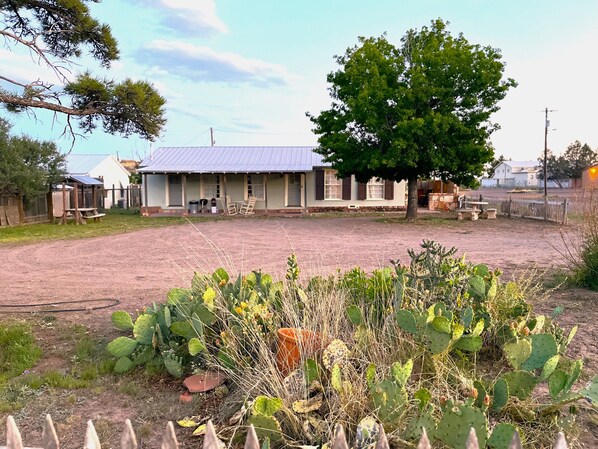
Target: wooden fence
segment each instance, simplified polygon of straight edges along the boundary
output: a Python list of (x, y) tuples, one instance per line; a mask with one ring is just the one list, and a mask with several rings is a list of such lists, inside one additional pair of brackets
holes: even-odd
[[(6, 446), (0, 446), (0, 449), (35, 449), (24, 447), (20, 433), (13, 417), (9, 416), (7, 420)], [(53, 424), (50, 415), (47, 415), (45, 421), (42, 434), (42, 449), (59, 449), (60, 444)], [(226, 446), (218, 438), (211, 421), (208, 421), (203, 443), (203, 449), (221, 449)], [(121, 449), (138, 449), (137, 440), (130, 421), (127, 418), (121, 438)], [(101, 449), (101, 444), (91, 420), (87, 422), (87, 427), (83, 449)], [(160, 449), (178, 449), (179, 447), (172, 422), (168, 422)], [(342, 425), (337, 425), (331, 449), (349, 449), (345, 434)], [(244, 447), (246, 449), (260, 449), (261, 447), (253, 425), (250, 425)], [(480, 449), (474, 429), (472, 427), (464, 449)], [(375, 449), (389, 449), (389, 443), (382, 426)], [(559, 432), (552, 449), (568, 449), (564, 435)], [(424, 429), (423, 434), (416, 449), (433, 449)], [(516, 431), (508, 449), (522, 449), (519, 435)]]
[(483, 198), (490, 204), (485, 207), (496, 208), (498, 213), (509, 218), (526, 218), (550, 221), (560, 224), (567, 224), (568, 202), (567, 198), (561, 201), (544, 201), (544, 199), (514, 199), (510, 197), (506, 199)]

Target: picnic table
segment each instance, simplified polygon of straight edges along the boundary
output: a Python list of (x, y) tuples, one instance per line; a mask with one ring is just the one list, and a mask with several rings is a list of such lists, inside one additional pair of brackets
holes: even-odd
[(86, 224), (88, 219), (92, 219), (95, 221), (101, 221), (101, 218), (106, 215), (103, 213), (99, 213), (97, 208), (91, 207), (85, 208), (72, 208), (66, 209), (67, 214), (70, 214), (74, 218), (76, 223), (82, 224)]

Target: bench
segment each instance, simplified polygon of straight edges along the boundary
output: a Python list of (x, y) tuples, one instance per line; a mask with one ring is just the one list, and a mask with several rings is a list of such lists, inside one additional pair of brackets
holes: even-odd
[(83, 218), (86, 219), (94, 219), (94, 221), (101, 221), (101, 218), (105, 216), (107, 214), (101, 213), (97, 213), (99, 214), (87, 215), (83, 215)]
[(476, 209), (459, 209), (458, 212), (458, 220), (462, 220), (466, 218), (467, 218), (473, 221), (478, 220), (478, 216), (480, 212), (480, 210)]
[(496, 219), (497, 217), (497, 209), (493, 208), (488, 208), (490, 209), (486, 209), (485, 214), (485, 218), (488, 219)]

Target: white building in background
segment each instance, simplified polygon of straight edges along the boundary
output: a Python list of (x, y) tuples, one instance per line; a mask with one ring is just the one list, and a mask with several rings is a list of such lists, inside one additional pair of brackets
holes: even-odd
[[(113, 206), (112, 201), (113, 197), (116, 205), (121, 200), (126, 200), (126, 189), (130, 186), (129, 173), (123, 166), (114, 156), (107, 154), (70, 154), (66, 156), (66, 170), (68, 175), (72, 177), (81, 176), (86, 176), (97, 179), (102, 181), (105, 190), (104, 207), (109, 208)], [(112, 191), (107, 189), (114, 189), (114, 197)]]
[(502, 161), (496, 168), (493, 176), (489, 178), (482, 178), (482, 187), (489, 187), (510, 188), (523, 187), (536, 188), (540, 187), (540, 181), (539, 176), (542, 170), (539, 162), (537, 161)]

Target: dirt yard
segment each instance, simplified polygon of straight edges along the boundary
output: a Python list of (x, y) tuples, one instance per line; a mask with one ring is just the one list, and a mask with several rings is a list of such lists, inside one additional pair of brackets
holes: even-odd
[[(526, 220), (480, 220), (476, 222), (449, 221), (430, 215), (414, 225), (395, 218), (365, 217), (331, 218), (243, 218), (144, 230), (106, 237), (19, 245), (0, 245), (0, 304), (31, 304), (70, 300), (83, 301), (91, 299), (114, 298), (121, 300), (120, 306), (91, 312), (61, 313), (59, 318), (80, 322), (99, 335), (110, 333), (109, 315), (115, 310), (122, 309), (132, 312), (154, 301), (163, 301), (169, 288), (188, 286), (194, 271), (209, 272), (222, 265), (232, 274), (258, 269), (275, 274), (284, 275), (287, 258), (292, 252), (296, 253), (304, 278), (317, 274), (327, 274), (357, 266), (368, 270), (388, 265), (390, 258), (407, 262), (407, 249), (416, 248), (423, 239), (432, 239), (446, 246), (454, 246), (470, 260), (501, 268), (507, 279), (535, 269), (541, 272), (561, 266), (558, 226)], [(564, 306), (565, 311), (558, 321), (567, 328), (580, 323), (580, 329), (570, 350), (575, 354), (583, 356), (590, 373), (598, 373), (598, 306), (598, 294), (583, 290), (556, 291), (537, 308), (548, 313), (557, 306)], [(90, 410), (81, 410), (81, 414), (89, 415)], [(591, 441), (598, 436), (590, 434)]]

